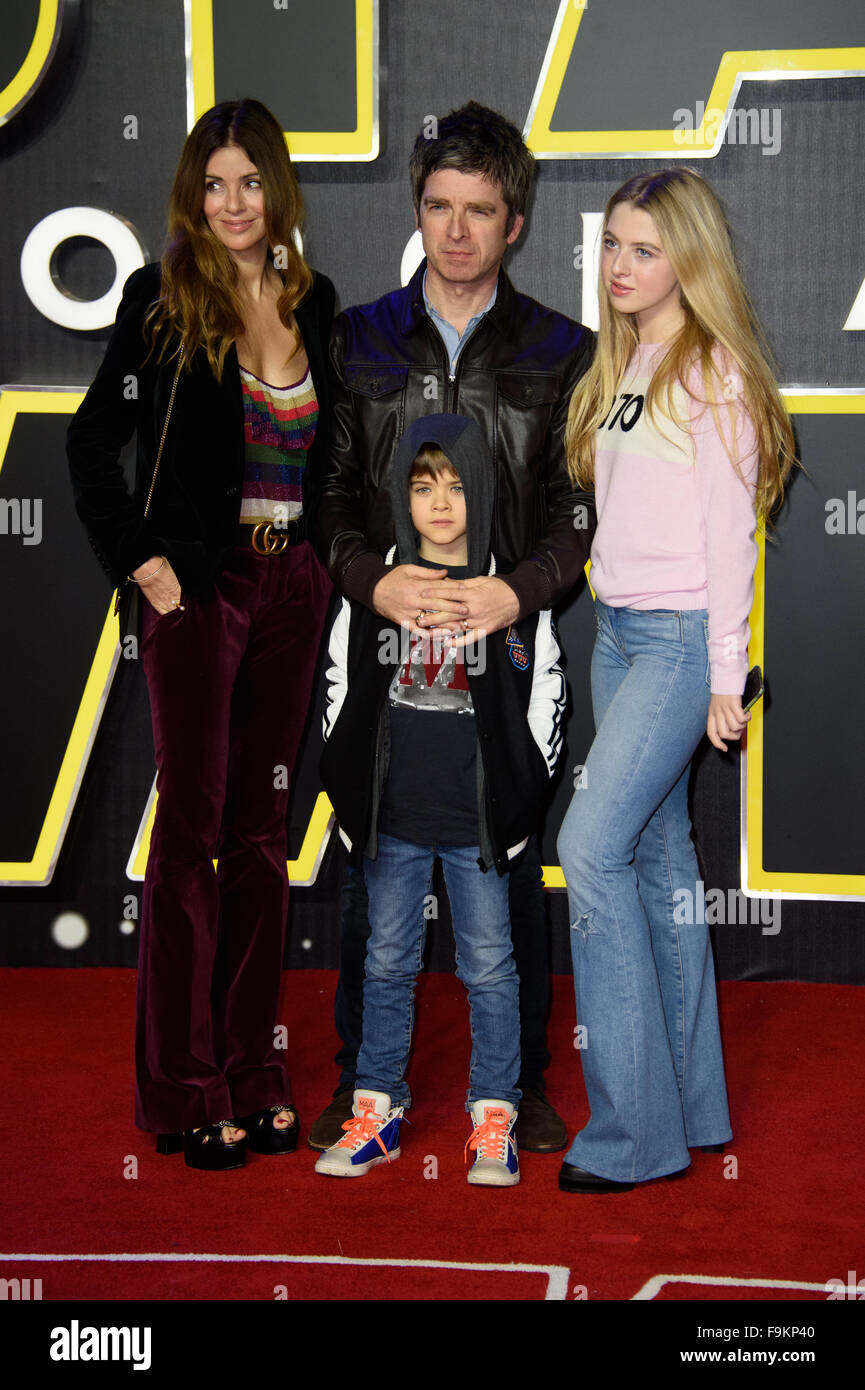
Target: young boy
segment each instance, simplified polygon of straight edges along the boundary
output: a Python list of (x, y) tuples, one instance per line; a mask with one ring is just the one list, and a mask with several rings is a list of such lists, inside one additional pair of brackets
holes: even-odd
[[(358, 1176), (399, 1156), (399, 1124), (411, 1101), (405, 1078), (412, 1033), (414, 981), (421, 966), (425, 926), (424, 907), (436, 855), (441, 858), (451, 907), (458, 959), (457, 973), (469, 993), (472, 1041), (468, 1102), (473, 1128), (468, 1145), (475, 1153), (469, 1183), (507, 1187), (520, 1182), (514, 1128), (519, 1100), (519, 986), (511, 949), (507, 872), (543, 816), (561, 740), (564, 682), (549, 612), (543, 612), (467, 647), (409, 634), (357, 603), (345, 601), (331, 633), (322, 777), (349, 853), (364, 866), (371, 929), (365, 965), (363, 1029), (352, 1118), (343, 1137), (316, 1161), (316, 1171), (335, 1176)], [(446, 570), (452, 579), (496, 572), (490, 549), (494, 469), (478, 424), (461, 416), (432, 414), (414, 422), (398, 445), (388, 477), (397, 541), (386, 559)]]

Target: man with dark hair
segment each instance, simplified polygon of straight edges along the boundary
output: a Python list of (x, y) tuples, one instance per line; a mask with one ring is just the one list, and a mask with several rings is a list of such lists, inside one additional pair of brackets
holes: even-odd
[[(437, 131), (419, 136), (410, 163), (415, 210), (426, 257), (407, 287), (337, 317), (330, 345), (335, 387), (331, 445), (318, 512), (318, 545), (339, 591), (412, 632), (459, 631), (458, 643), (508, 626), (561, 600), (579, 582), (595, 526), (592, 498), (573, 492), (564, 457), (564, 431), (571, 391), (591, 360), (591, 334), (580, 325), (516, 292), (502, 268), (503, 256), (522, 230), (534, 163), (516, 126), (473, 101), (439, 121)], [(504, 563), (497, 574), (459, 581), (411, 564), (386, 565), (384, 557), (394, 541), (390, 499), (382, 484), (398, 440), (413, 419), (441, 412), (456, 412), (475, 419), (488, 442), (497, 475), (491, 546)], [(517, 1130), (520, 1147), (539, 1153), (566, 1147), (566, 1128), (543, 1094), (549, 977), (539, 846), (534, 839), (510, 876), (510, 906), (514, 951), (520, 983), (522, 1094)], [(325, 1148), (336, 1142), (351, 1115), (357, 1051), (360, 1046), (365, 945), (368, 932), (362, 872), (348, 868), (343, 896), (341, 970), (335, 1006), (342, 1072), (334, 1099), (309, 1133), (310, 1147)]]
[(416, 217), (418, 217), (428, 176), (442, 169), (454, 169), (461, 173), (478, 174), (499, 186), (500, 194), (508, 209), (505, 232), (510, 235), (517, 217), (524, 218), (534, 172), (534, 158), (514, 125), (497, 113), (473, 101), (439, 122), (435, 138), (429, 139), (423, 131), (418, 137), (409, 160), (409, 173)]

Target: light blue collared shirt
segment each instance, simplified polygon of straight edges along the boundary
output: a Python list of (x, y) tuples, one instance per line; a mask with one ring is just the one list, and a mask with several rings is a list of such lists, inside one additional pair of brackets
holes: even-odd
[(423, 283), (423, 295), (426, 311), (436, 327), (442, 339), (449, 357), (449, 373), (453, 377), (461, 350), (474, 328), (495, 303), (497, 295), (497, 282), (494, 288), (491, 297), (483, 309), (470, 319), (461, 336), (456, 328), (440, 315), (429, 301), (426, 290), (426, 273), (425, 271)]

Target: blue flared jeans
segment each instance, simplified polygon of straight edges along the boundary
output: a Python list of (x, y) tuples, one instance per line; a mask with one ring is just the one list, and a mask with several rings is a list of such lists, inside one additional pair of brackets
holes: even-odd
[(598, 631), (592, 659), (592, 698), (597, 733), (559, 834), (558, 849), (568, 888), (580, 1052), (591, 1115), (566, 1154), (566, 1161), (612, 1181), (645, 1181), (688, 1166), (690, 1147), (726, 1142), (731, 1136), (708, 927), (680, 907), (696, 900), (699, 875), (687, 805), (690, 762), (705, 729), (710, 695), (706, 612), (611, 608), (597, 601)]

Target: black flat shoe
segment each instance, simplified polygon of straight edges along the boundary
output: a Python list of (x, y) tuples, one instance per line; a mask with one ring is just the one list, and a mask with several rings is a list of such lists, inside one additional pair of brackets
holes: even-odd
[(246, 1138), (231, 1142), (223, 1141), (222, 1132), (225, 1128), (243, 1128), (236, 1120), (228, 1119), (194, 1130), (184, 1131), (182, 1138), (185, 1161), (188, 1166), (201, 1170), (212, 1171), (226, 1171), (242, 1167), (245, 1163), (247, 1142)]
[(713, 1145), (706, 1145), (698, 1146), (699, 1151), (706, 1153), (720, 1154), (724, 1153), (727, 1146), (726, 1144), (715, 1144)]
[(596, 1193), (605, 1192), (615, 1193), (630, 1190), (636, 1186), (643, 1186), (653, 1182), (683, 1179), (690, 1172), (690, 1168), (685, 1168), (651, 1179), (639, 1182), (621, 1182), (605, 1179), (571, 1164), (563, 1163), (559, 1176), (559, 1189), (568, 1192)]
[[(291, 1102), (273, 1106), (246, 1117), (238, 1119), (237, 1125), (247, 1131), (247, 1141), (250, 1149), (257, 1153), (266, 1155), (289, 1154), (296, 1150), (299, 1136), (299, 1118), (295, 1109)], [(277, 1129), (273, 1122), (276, 1115), (284, 1109), (294, 1116), (294, 1124)]]
[(558, 1183), (560, 1190), (567, 1192), (591, 1193), (620, 1192), (632, 1189), (635, 1184), (610, 1180), (598, 1176), (569, 1163), (565, 1162), (560, 1169)]

